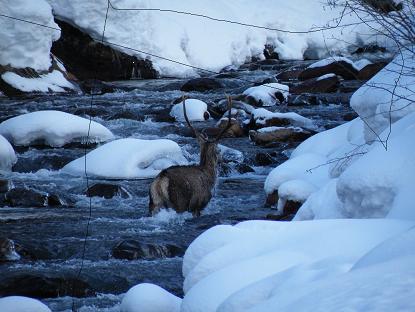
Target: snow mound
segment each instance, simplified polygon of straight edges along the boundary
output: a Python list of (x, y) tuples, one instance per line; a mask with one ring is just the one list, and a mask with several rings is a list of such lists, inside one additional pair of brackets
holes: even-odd
[(312, 64), (307, 67), (308, 68), (313, 68), (324, 67), (333, 63), (338, 62), (345, 62), (353, 66), (354, 68), (354, 62), (349, 59), (345, 57), (337, 56), (330, 56), (330, 57), (323, 59)]
[[(298, 304), (303, 301), (307, 302), (318, 294), (315, 289), (320, 289), (339, 300), (334, 302), (314, 298), (313, 304), (320, 304), (326, 307), (328, 311), (336, 311), (330, 306), (354, 304), (346, 293), (351, 292), (355, 296), (359, 295), (357, 289), (361, 290), (368, 286), (367, 293), (383, 294), (388, 303), (397, 303), (403, 307), (410, 307), (414, 305), (410, 297), (396, 296), (398, 290), (402, 291), (401, 286), (415, 285), (415, 271), (409, 264), (409, 260), (401, 260), (397, 251), (392, 259), (399, 263), (405, 263), (403, 267), (368, 265), (364, 268), (352, 268), (366, 255), (392, 237), (401, 235), (414, 226), (413, 222), (393, 220), (321, 220), (302, 222), (249, 221), (240, 223), (235, 226), (217, 226), (203, 233), (190, 245), (184, 256), (183, 270), (185, 278), (184, 288), (185, 294), (180, 311), (219, 311), (224, 312), (235, 311), (308, 311), (308, 304)], [(376, 274), (393, 277), (393, 284), (389, 285), (386, 278), (382, 278), (382, 283), (378, 284)], [(372, 302), (372, 296), (361, 297), (361, 307)], [(399, 281), (409, 272), (411, 277), (403, 282)], [(337, 296), (333, 288), (342, 292), (343, 296)], [(401, 246), (408, 250), (407, 240)], [(409, 253), (415, 259), (415, 253), (412, 248)], [(339, 284), (338, 279), (345, 281)], [(359, 274), (363, 274), (366, 278), (362, 278)]]
[(254, 109), (251, 113), (251, 116), (257, 125), (266, 125), (268, 120), (275, 119), (285, 119), (289, 120), (291, 125), (314, 130), (317, 128), (313, 121), (296, 113), (292, 112), (283, 113), (275, 112), (271, 112), (263, 108)]
[[(340, 26), (320, 32), (297, 34), (290, 34), (277, 31), (246, 27), (228, 23), (219, 22), (188, 15), (148, 11), (117, 11), (110, 8), (104, 40), (154, 54), (152, 56), (124, 48), (124, 52), (137, 55), (143, 58), (150, 58), (158, 71), (165, 76), (183, 76), (196, 74), (193, 69), (154, 56), (158, 55), (175, 61), (216, 71), (231, 64), (240, 65), (253, 56), (262, 54), (264, 44), (268, 43), (274, 46), (281, 59), (303, 59), (304, 50), (313, 50), (317, 56), (325, 54), (329, 51), (346, 52), (349, 45), (373, 41), (370, 37), (374, 31), (360, 22), (356, 16), (345, 15)], [(230, 1), (226, 0), (207, 1), (172, 1), (154, 0), (150, 1), (125, 0), (121, 1), (111, 1), (116, 8), (155, 8), (191, 12), (211, 16), (220, 19), (249, 23), (253, 21), (260, 25), (293, 31), (307, 31), (317, 26), (324, 27), (328, 23), (335, 25), (335, 19), (341, 17), (341, 6), (333, 8), (323, 6), (319, 0), (293, 0), (288, 3), (271, 0), (263, 0), (260, 5), (254, 1)], [(107, 5), (107, 0), (92, 1), (74, 0), (48, 0), (58, 16), (84, 30), (97, 39), (102, 32)], [(342, 27), (349, 24), (355, 25)]]
[[(0, 65), (9, 65), (15, 68), (22, 68), (29, 67), (38, 70), (47, 70), (51, 65), (50, 50), (53, 42), (59, 39), (60, 35), (60, 31), (6, 18), (2, 17), (0, 20), (0, 50)], [(35, 1), (29, 0), (2, 0), (2, 14), (21, 19), (28, 20), (40, 24), (59, 29), (59, 27), (54, 21), (51, 6), (44, 0), (39, 0)]]
[[(26, 146), (41, 141), (53, 147), (60, 147), (70, 142), (84, 140), (87, 138), (90, 120), (64, 112), (48, 110), (29, 113), (8, 119), (0, 124), (0, 133), (14, 145), (22, 145)], [(90, 142), (103, 142), (113, 138), (111, 131), (97, 122), (91, 121), (89, 136)]]
[(248, 97), (252, 97), (257, 103), (261, 103), (263, 107), (264, 106), (272, 106), (277, 104), (277, 98), (276, 94), (278, 93), (282, 94), (283, 98), (286, 100), (289, 94), (289, 87), (285, 85), (277, 83), (269, 83), (259, 86), (251, 87), (244, 91), (243, 94)]
[[(185, 101), (186, 105), (186, 110), (187, 116), (190, 121), (205, 121), (209, 115), (207, 111), (207, 104), (201, 100), (193, 99), (188, 99)], [(184, 122), (185, 121), (183, 109), (183, 102), (174, 105), (171, 110), (170, 115), (178, 121)]]
[[(130, 138), (126, 138), (113, 141), (97, 148), (86, 155), (87, 167), (87, 174), (96, 177), (119, 179), (150, 178), (154, 177), (162, 170), (173, 165), (185, 164), (187, 163), (178, 144), (170, 140), (165, 139), (153, 140), (145, 140)], [(84, 172), (85, 162), (85, 156), (72, 161), (62, 168), (62, 172), (74, 175), (82, 176), (86, 173)]]
[(45, 74), (41, 74), (39, 78), (28, 78), (20, 76), (18, 74), (11, 72), (7, 72), (2, 74), (1, 78), (7, 83), (13, 87), (24, 92), (54, 92), (58, 93), (67, 91), (64, 89), (69, 89), (73, 90), (77, 88), (66, 79), (62, 73), (62, 72), (55, 70), (50, 73)]
[(5, 312), (51, 312), (51, 310), (44, 304), (38, 300), (26, 297), (18, 296), (11, 296), (0, 298), (0, 311)]
[(143, 283), (135, 286), (130, 289), (126, 294), (122, 300), (120, 308), (121, 312), (179, 312), (180, 310), (181, 299), (171, 294), (165, 290), (153, 284)]
[[(415, 75), (413, 74), (415, 70), (415, 55), (412, 51), (403, 50), (395, 59), (382, 70), (373, 77), (363, 86), (354, 93), (351, 99), (351, 105), (361, 118), (365, 120), (365, 131), (364, 131), (366, 142), (370, 144), (390, 125), (390, 121), (393, 123), (413, 111), (415, 111)], [(380, 138), (385, 141), (386, 136)]]
[(15, 152), (13, 148), (7, 140), (1, 135), (0, 136), (0, 170), (4, 170), (8, 171), (11, 170), (12, 166), (17, 162), (17, 158)]

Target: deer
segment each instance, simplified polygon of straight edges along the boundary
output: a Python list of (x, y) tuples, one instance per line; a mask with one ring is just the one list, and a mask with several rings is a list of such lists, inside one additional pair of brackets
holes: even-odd
[(212, 197), (212, 191), (216, 183), (219, 154), (217, 146), (219, 141), (231, 126), (231, 117), (232, 99), (228, 95), (228, 123), (219, 132), (215, 138), (209, 138), (204, 129), (200, 132), (194, 128), (188, 118), (186, 111), (186, 97), (182, 97), (183, 108), (183, 112), (185, 120), (192, 133), (196, 138), (200, 147), (200, 162), (196, 165), (188, 165), (172, 166), (161, 171), (152, 183), (149, 190), (149, 215), (153, 216), (159, 212), (161, 208), (173, 208), (177, 213), (187, 212), (191, 212), (194, 217), (199, 217), (202, 211), (210, 201)]

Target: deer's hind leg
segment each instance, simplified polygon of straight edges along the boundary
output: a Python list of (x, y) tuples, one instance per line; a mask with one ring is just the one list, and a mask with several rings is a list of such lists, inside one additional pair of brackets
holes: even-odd
[(169, 179), (161, 177), (163, 178), (156, 178), (156, 180), (151, 184), (149, 192), (149, 214), (153, 216), (159, 212), (162, 207), (163, 207), (167, 208), (169, 204), (168, 192), (169, 182), (168, 184), (168, 180)]

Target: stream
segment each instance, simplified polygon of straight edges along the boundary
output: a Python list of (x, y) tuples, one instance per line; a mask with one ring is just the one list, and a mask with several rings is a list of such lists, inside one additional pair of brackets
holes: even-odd
[[(84, 257), (82, 262), (84, 238), (89, 218), (89, 199), (86, 195), (86, 179), (62, 174), (58, 170), (72, 160), (84, 155), (84, 147), (77, 145), (54, 148), (41, 147), (17, 148), (18, 160), (11, 173), (0, 178), (12, 181), (14, 186), (21, 186), (72, 198), (73, 204), (69, 207), (49, 207), (45, 208), (23, 207), (18, 208), (0, 207), (0, 237), (10, 238), (33, 254), (33, 258), (0, 264), (0, 292), (14, 284), (19, 285), (19, 279), (35, 278), (23, 283), (48, 288), (42, 277), (70, 279), (76, 277), (82, 269), (79, 279), (88, 284), (93, 293), (80, 297), (73, 297), (66, 293), (59, 297), (42, 299), (53, 311), (70, 311), (73, 303), (79, 311), (119, 311), (119, 304), (123, 295), (130, 287), (143, 282), (154, 283), (179, 296), (183, 296), (181, 267), (183, 254), (188, 245), (204, 231), (217, 224), (231, 224), (250, 219), (264, 219), (276, 210), (264, 208), (265, 196), (263, 184), (268, 173), (287, 158), (294, 145), (281, 144), (272, 148), (256, 147), (247, 137), (223, 139), (220, 144), (242, 152), (245, 164), (253, 168), (255, 172), (240, 173), (231, 166), (227, 172), (220, 175), (213, 198), (199, 218), (192, 218), (190, 214), (179, 215), (171, 211), (163, 211), (155, 217), (148, 217), (148, 189), (152, 180), (89, 180), (89, 184), (106, 183), (118, 185), (125, 190), (127, 195), (107, 199), (99, 197), (91, 197), (91, 215)], [(113, 82), (112, 87), (119, 88), (118, 92), (95, 96), (91, 107), (91, 95), (44, 96), (17, 100), (0, 98), (1, 121), (27, 112), (52, 109), (92, 118), (106, 126), (119, 138), (131, 137), (145, 139), (167, 138), (178, 142), (190, 162), (198, 162), (198, 145), (184, 124), (164, 120), (159, 116), (167, 116), (173, 101), (182, 96), (180, 88), (186, 79), (159, 79)], [(238, 95), (253, 84), (248, 81), (261, 81), (278, 73), (281, 69), (274, 66), (250, 70), (243, 69), (219, 79), (226, 88), (207, 92), (189, 92), (189, 97), (203, 100), (209, 104), (225, 98), (225, 94)], [(320, 130), (328, 129), (344, 122), (343, 116), (352, 111), (347, 104), (328, 103), (317, 105), (289, 106), (281, 109), (296, 112), (315, 121)], [(126, 240), (133, 240), (143, 244), (162, 246), (173, 245), (179, 250), (176, 255), (161, 258), (128, 260), (115, 258), (112, 252), (117, 243)], [(270, 163), (262, 165), (258, 161), (258, 152), (272, 155)], [(202, 125), (214, 126), (216, 121), (211, 119)]]

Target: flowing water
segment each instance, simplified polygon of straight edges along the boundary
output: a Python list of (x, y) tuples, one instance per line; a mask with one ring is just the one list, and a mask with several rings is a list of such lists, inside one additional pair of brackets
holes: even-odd
[[(74, 208), (14, 208), (6, 207), (0, 208), (0, 236), (12, 239), (34, 254), (36, 260), (25, 260), (0, 264), (0, 285), (24, 274), (53, 277), (77, 277), (82, 264), (81, 280), (87, 282), (96, 295), (79, 298), (68, 296), (42, 300), (48, 304), (53, 311), (70, 311), (73, 302), (80, 311), (119, 311), (119, 304), (123, 294), (133, 285), (143, 282), (154, 283), (181, 297), (182, 291), (181, 256), (149, 260), (127, 260), (115, 259), (112, 255), (113, 247), (122, 240), (131, 239), (143, 243), (158, 245), (173, 244), (183, 250), (202, 232), (216, 224), (232, 224), (249, 219), (262, 219), (274, 210), (263, 207), (265, 199), (263, 184), (267, 174), (279, 163), (286, 159), (290, 146), (283, 144), (273, 148), (264, 148), (256, 146), (247, 138), (225, 139), (220, 144), (242, 151), (245, 163), (255, 168), (255, 173), (240, 174), (235, 171), (219, 177), (214, 197), (198, 219), (187, 214), (179, 215), (171, 211), (163, 211), (155, 217), (148, 217), (148, 187), (152, 180), (99, 181), (120, 185), (128, 191), (128, 197), (117, 196), (111, 199), (93, 197), (89, 229), (83, 264), (82, 260), (84, 239), (89, 217), (89, 198), (85, 196), (86, 179), (68, 176), (59, 172), (60, 167), (84, 154), (84, 147), (75, 145), (62, 148), (48, 148), (42, 147), (18, 148), (18, 161), (13, 172), (2, 177), (12, 181), (15, 186), (22, 186), (73, 198)], [(198, 160), (198, 149), (195, 140), (190, 137), (185, 125), (179, 123), (158, 121), (160, 115), (167, 115), (173, 101), (183, 95), (179, 89), (185, 80), (175, 79), (119, 82), (114, 84), (124, 90), (110, 94), (96, 96), (91, 106), (91, 97), (87, 95), (77, 96), (47, 96), (21, 100), (0, 99), (1, 120), (27, 112), (50, 109), (59, 110), (88, 117), (105, 125), (119, 138), (131, 137), (147, 139), (168, 138), (177, 142), (192, 163)], [(227, 88), (205, 93), (192, 92), (188, 95), (210, 103), (224, 98), (224, 94), (239, 94), (252, 84), (245, 80), (260, 81), (276, 73), (272, 70), (240, 71), (234, 77), (221, 79)], [(331, 104), (326, 105), (291, 107), (285, 108), (286, 111), (294, 111), (314, 120), (321, 128), (334, 126), (344, 122), (342, 116), (351, 110), (346, 105)], [(255, 155), (260, 152), (274, 153), (274, 163), (268, 166), (259, 166), (255, 161)], [(208, 121), (205, 125), (214, 126), (215, 121)], [(97, 181), (90, 180), (90, 186)]]

